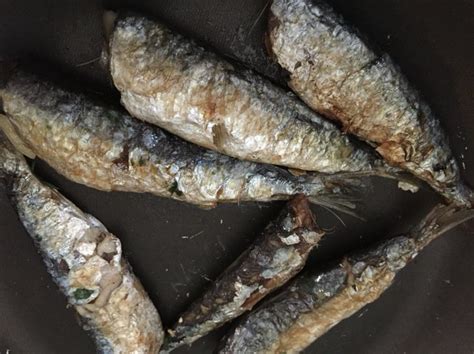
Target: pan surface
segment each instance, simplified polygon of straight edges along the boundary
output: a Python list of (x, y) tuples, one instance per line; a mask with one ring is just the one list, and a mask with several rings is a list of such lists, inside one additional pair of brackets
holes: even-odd
[[(39, 161), (35, 165), (35, 173), (51, 183), (84, 210), (94, 215), (122, 240), (125, 253), (158, 309), (165, 325), (170, 325), (194, 298), (249, 245), (252, 240), (279, 211), (282, 203), (262, 204), (223, 205), (211, 210), (204, 210), (177, 202), (147, 195), (99, 192), (68, 181)], [(131, 8), (152, 15), (224, 55), (240, 60), (281, 83), (282, 78), (278, 69), (265, 58), (263, 38), (268, 0), (137, 0), (109, 2), (105, 4), (92, 0), (67, 0), (57, 1), (35, 0), (1, 0), (0, 5), (0, 57), (23, 57), (38, 58), (60, 68), (83, 85), (83, 89), (117, 100), (117, 95), (97, 61), (103, 43), (101, 23), (102, 8)], [(314, 353), (473, 353), (474, 294), (474, 222), (470, 221), (433, 244), (404, 271), (392, 287), (376, 302), (336, 327), (305, 352)], [(442, 121), (467, 182), (474, 186), (474, 102), (473, 97), (474, 65), (474, 2), (467, 0), (440, 1), (422, 0), (403, 1), (395, 0), (333, 0), (329, 2), (396, 60), (414, 85), (418, 87)], [(0, 195), (0, 353), (94, 353), (94, 344), (80, 328), (66, 302), (48, 275), (39, 256), (2, 191)], [(334, 230), (314, 253), (308, 266), (315, 266), (351, 250), (408, 229), (440, 199), (426, 188), (414, 195), (397, 190), (393, 182), (376, 180), (374, 190), (367, 193), (361, 213), (368, 219), (366, 223), (342, 215), (346, 227), (334, 216), (321, 208), (313, 207), (320, 225)], [(211, 353), (226, 327), (175, 353)]]

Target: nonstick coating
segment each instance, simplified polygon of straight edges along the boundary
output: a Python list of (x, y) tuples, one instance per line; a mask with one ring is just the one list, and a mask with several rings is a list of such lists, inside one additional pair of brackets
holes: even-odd
[[(227, 205), (207, 210), (148, 195), (99, 192), (67, 181), (38, 160), (34, 169), (38, 175), (55, 185), (82, 209), (94, 215), (122, 240), (125, 252), (160, 312), (165, 325), (170, 325), (221, 271), (235, 259), (278, 212), (282, 203)], [(0, 0), (0, 56), (5, 58), (22, 57), (36, 58), (62, 70), (82, 84), (83, 88), (117, 101), (117, 95), (97, 61), (86, 63), (99, 57), (102, 44), (101, 14), (103, 8), (133, 8), (161, 19), (178, 30), (225, 55), (239, 59), (281, 83), (282, 79), (277, 68), (264, 58), (263, 39), (267, 0), (136, 0), (102, 3), (92, 0)], [(473, 323), (474, 223), (470, 222), (456, 229), (432, 245), (401, 273), (394, 285), (381, 299), (339, 325), (308, 349), (308, 353), (472, 353), (474, 349)], [(418, 87), (442, 121), (468, 183), (474, 186), (474, 102), (473, 98), (474, 56), (473, 1), (393, 0), (331, 0), (333, 5), (395, 59), (414, 85)], [(2, 190), (0, 199), (0, 353), (94, 353), (94, 344), (77, 324), (73, 310), (66, 307), (66, 301), (52, 282), (30, 239), (23, 229)], [(415, 195), (398, 191), (393, 182), (376, 180), (375, 190), (366, 193), (362, 214), (368, 218), (366, 223), (341, 215), (346, 227), (332, 214), (318, 207), (314, 207), (319, 225), (333, 230), (314, 254), (308, 266), (315, 266), (353, 249), (408, 229), (440, 199), (426, 188)], [(228, 326), (175, 353), (211, 353)]]

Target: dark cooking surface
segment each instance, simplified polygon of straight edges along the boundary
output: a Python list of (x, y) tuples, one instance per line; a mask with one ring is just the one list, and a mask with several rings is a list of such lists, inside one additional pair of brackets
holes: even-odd
[[(281, 204), (261, 205), (225, 205), (209, 211), (153, 196), (121, 193), (103, 193), (69, 182), (38, 161), (34, 170), (46, 180), (51, 182), (80, 207), (98, 218), (123, 241), (125, 252), (159, 310), (165, 325), (170, 325), (184, 309), (223, 268), (232, 262), (251, 240), (279, 210)], [(334, 329), (308, 349), (307, 353), (472, 353), (474, 349), (473, 324), (474, 222), (470, 221), (433, 244), (413, 264), (403, 271), (393, 287), (380, 299)], [(356, 1), (332, 0), (332, 4), (394, 57), (414, 84), (421, 90), (439, 116), (450, 137), (452, 147), (460, 163), (465, 162), (465, 179), (474, 186), (474, 102), (472, 97), (474, 74), (473, 26), (474, 2), (470, 0), (441, 1), (423, 0), (360, 0)], [(22, 229), (2, 190), (0, 194), (0, 354), (9, 349), (11, 353), (94, 353), (94, 344), (77, 324), (72, 309), (66, 309), (66, 301), (52, 282), (30, 240)], [(0, 0), (0, 56), (20, 56), (28, 53), (63, 68), (83, 81), (94, 82), (88, 89), (110, 97), (114, 94), (98, 64), (79, 65), (99, 56), (101, 45), (101, 8), (96, 1)], [(134, 8), (158, 17), (182, 31), (218, 49), (222, 53), (239, 58), (273, 76), (278, 72), (265, 61), (262, 43), (264, 16), (255, 22), (268, 0), (163, 0), (143, 1), (115, 1), (112, 6), (135, 4)], [(415, 195), (398, 191), (392, 182), (378, 180), (375, 190), (367, 193), (366, 206), (361, 210), (369, 220), (365, 223), (343, 215), (347, 228), (325, 210), (314, 208), (321, 226), (335, 229), (314, 254), (311, 263), (323, 262), (356, 247), (407, 229), (439, 199), (426, 189)], [(190, 349), (183, 349), (175, 352), (210, 353), (224, 329), (201, 340)]]

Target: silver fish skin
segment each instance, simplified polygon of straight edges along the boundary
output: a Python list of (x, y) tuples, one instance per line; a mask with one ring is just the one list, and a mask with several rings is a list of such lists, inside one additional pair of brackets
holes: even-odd
[(289, 74), (289, 85), (300, 98), (316, 111), (341, 123), (345, 130), (372, 144), (389, 164), (408, 171), (426, 182), (449, 201), (470, 207), (474, 201), (473, 192), (462, 183), (459, 173), (459, 169), (438, 119), (387, 54), (375, 51), (359, 33), (350, 26), (322, 0), (273, 0), (268, 23), (268, 41), (271, 54)]
[(190, 344), (210, 332), (253, 308), (260, 301), (271, 292), (283, 285), (297, 274), (303, 268), (310, 253), (324, 235), (323, 231), (317, 227), (307, 199), (300, 194), (291, 200), (276, 219), (269, 224), (248, 250), (241, 255), (212, 285), (212, 286), (183, 313), (175, 325), (167, 331), (168, 335), (162, 348), (161, 352), (168, 352), (185, 344)]
[(348, 256), (335, 265), (329, 266), (323, 271), (313, 271), (300, 276), (283, 291), (261, 305), (247, 316), (235, 327), (224, 341), (220, 353), (236, 353), (240, 354), (253, 353), (296, 353), (300, 352), (340, 322), (351, 316), (365, 306), (379, 298), (393, 283), (397, 273), (407, 265), (425, 247), (437, 237), (459, 224), (474, 217), (474, 211), (470, 209), (457, 209), (452, 206), (438, 205), (410, 234), (399, 236), (383, 242), (368, 249)]
[(220, 202), (263, 201), (286, 199), (299, 193), (305, 194), (315, 203), (348, 210), (354, 206), (345, 193), (362, 184), (361, 180), (350, 180), (340, 176), (316, 175), (296, 177), (282, 169), (272, 166), (242, 161), (201, 148), (166, 133), (157, 127), (138, 121), (122, 111), (77, 93), (63, 89), (50, 82), (43, 81), (36, 75), (17, 69), (0, 90), (0, 96), (6, 117), (0, 119), (19, 143), (26, 146), (31, 152), (31, 156), (38, 156), (60, 173), (73, 181), (98, 189), (108, 191), (148, 192), (159, 196), (171, 198), (211, 208)]
[(132, 116), (157, 125), (193, 143), (239, 159), (284, 166), (296, 169), (328, 173), (349, 172), (361, 172), (374, 175), (387, 173), (389, 169), (370, 149), (364, 149), (355, 144), (332, 123), (320, 117), (295, 97), (251, 70), (239, 68), (198, 45), (193, 41), (173, 32), (162, 24), (137, 15), (118, 16), (109, 38), (109, 68), (114, 83), (121, 94), (121, 102)]
[(48, 270), (52, 277), (79, 315), (83, 328), (89, 332), (95, 339), (99, 353), (138, 353), (158, 353), (164, 336), (159, 314), (124, 257), (120, 240), (112, 234), (96, 219), (80, 210), (57, 191), (39, 181), (31, 172), (22, 155), (16, 151), (0, 130), (0, 184), (5, 183), (12, 205), (16, 210), (20, 220), (41, 253)]

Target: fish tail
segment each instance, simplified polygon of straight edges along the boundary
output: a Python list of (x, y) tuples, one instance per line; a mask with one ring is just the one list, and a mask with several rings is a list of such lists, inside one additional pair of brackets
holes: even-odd
[(473, 218), (474, 216), (474, 209), (469, 209), (461, 208), (453, 204), (448, 205), (442, 204), (437, 204), (412, 232), (411, 236), (416, 242), (418, 251), (420, 251), (429, 244), (433, 240), (457, 226)]
[[(309, 185), (310, 192), (306, 194), (311, 202), (355, 217), (364, 220), (355, 210), (360, 203), (362, 190), (370, 190), (371, 186), (367, 178), (358, 174), (344, 173), (332, 175), (324, 175), (313, 176), (313, 181)], [(316, 185), (316, 189), (311, 187)]]
[(0, 181), (6, 185), (10, 181), (30, 173), (29, 167), (23, 155), (15, 148), (14, 143), (10, 141), (9, 137), (9, 133), (6, 133), (3, 125), (2, 124), (2, 120), (4, 116), (0, 115)]

